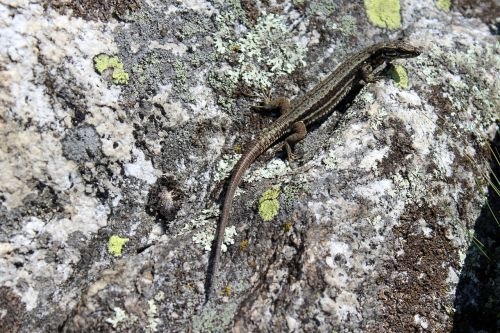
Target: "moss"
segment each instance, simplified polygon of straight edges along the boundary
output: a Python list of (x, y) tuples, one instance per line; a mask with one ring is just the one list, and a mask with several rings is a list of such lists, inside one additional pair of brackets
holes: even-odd
[(436, 3), (436, 7), (441, 10), (446, 12), (450, 11), (451, 7), (451, 0), (437, 0)]
[(232, 289), (230, 285), (227, 285), (224, 289), (222, 293), (223, 296), (227, 296), (227, 297), (231, 296)]
[(273, 219), (278, 213), (279, 209), (279, 203), (278, 199), (277, 199), (281, 192), (280, 188), (271, 188), (264, 192), (259, 201), (259, 214), (264, 221), (269, 221)]
[(387, 28), (391, 30), (395, 30), (400, 28), (401, 24), (400, 7), (400, 0), (364, 0), (365, 7), (367, 14), (368, 18), (372, 24), (378, 27)]
[(407, 72), (405, 68), (401, 65), (394, 65), (396, 66), (391, 66), (388, 72), (388, 75), (395, 81), (397, 86), (403, 89), (408, 89), (409, 85), (409, 80)]
[(127, 84), (129, 79), (129, 75), (124, 69), (124, 65), (122, 61), (118, 57), (114, 56), (110, 56), (105, 54), (100, 54), (94, 58), (94, 67), (97, 72), (101, 74), (108, 69), (113, 69), (112, 76), (113, 83), (118, 84)]
[(114, 235), (112, 236), (111, 236), (108, 242), (108, 252), (116, 257), (117, 257), (121, 256), (123, 247), (128, 241), (129, 240), (128, 238), (124, 238)]
[(283, 225), (283, 227), (285, 231), (286, 232), (290, 232), (292, 230), (293, 226), (293, 222), (291, 220), (287, 222)]
[(246, 239), (245, 239), (241, 241), (240, 246), (241, 251), (244, 252), (247, 250), (248, 245), (249, 241)]
[(243, 150), (243, 148), (241, 144), (238, 144), (233, 147), (233, 151), (237, 154), (242, 154)]

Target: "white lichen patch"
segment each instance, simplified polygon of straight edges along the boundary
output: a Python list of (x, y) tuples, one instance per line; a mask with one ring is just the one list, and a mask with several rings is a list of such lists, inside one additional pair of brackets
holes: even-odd
[(286, 162), (281, 159), (275, 158), (262, 167), (255, 170), (247, 175), (244, 180), (248, 182), (253, 182), (258, 181), (262, 179), (273, 179), (282, 176), (291, 171), (290, 167), (287, 162)]
[(214, 182), (217, 182), (222, 180), (228, 177), (229, 176), (231, 171), (238, 161), (241, 156), (241, 154), (235, 154), (233, 155), (226, 155), (222, 156), (222, 158), (219, 162), (216, 168), (216, 172), (213, 178)]
[(336, 168), (337, 162), (337, 156), (336, 158), (335, 153), (333, 150), (329, 150), (327, 156), (323, 158), (322, 162), (326, 167), (327, 170), (333, 170)]
[[(199, 245), (206, 251), (210, 251), (215, 235), (216, 229), (215, 224), (211, 224), (204, 230), (199, 232), (194, 235), (192, 239), (194, 243)], [(234, 244), (234, 238), (237, 234), (235, 226), (230, 226), (225, 229), (223, 245), (222, 243), (221, 248), (221, 252), (227, 252), (227, 246)]]
[[(181, 232), (182, 235), (194, 229), (196, 232), (192, 237), (192, 241), (200, 246), (206, 251), (210, 250), (215, 237), (216, 227), (220, 211), (218, 206), (214, 205), (209, 208), (202, 211), (199, 215), (184, 226)], [(226, 252), (228, 245), (234, 244), (234, 238), (237, 234), (235, 226), (228, 226), (225, 231), (223, 243), (221, 247), (222, 252)]]
[(151, 160), (146, 160), (143, 152), (139, 150), (134, 148), (133, 153), (134, 157), (132, 163), (126, 163), (124, 166), (125, 175), (129, 177), (134, 177), (142, 180), (149, 184), (154, 184), (157, 178), (161, 175), (161, 171), (154, 168), (152, 164)]
[(114, 317), (110, 318), (106, 318), (105, 322), (106, 322), (112, 325), (112, 327), (116, 329), (119, 325), (121, 322), (124, 325), (132, 324), (138, 320), (138, 317), (134, 315), (129, 315), (126, 311), (119, 307), (116, 306), (112, 308), (115, 314)]
[(414, 316), (414, 320), (415, 324), (423, 328), (423, 329), (427, 329), (429, 325), (428, 320), (424, 317), (418, 314), (415, 314)]
[(376, 149), (369, 151), (367, 155), (363, 157), (363, 158), (359, 164), (359, 167), (366, 170), (366, 171), (375, 170), (379, 161), (381, 161), (385, 156), (389, 150), (389, 147), (385, 147), (383, 148), (378, 150)]
[(375, 203), (379, 202), (382, 196), (391, 194), (393, 190), (393, 184), (391, 180), (387, 179), (381, 179), (362, 186), (356, 187), (355, 191), (358, 195), (367, 199)]

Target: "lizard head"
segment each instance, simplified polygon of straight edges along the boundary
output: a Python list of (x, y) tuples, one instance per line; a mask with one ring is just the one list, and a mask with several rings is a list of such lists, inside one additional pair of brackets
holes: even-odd
[(386, 42), (381, 44), (380, 51), (385, 59), (390, 60), (398, 58), (409, 58), (418, 56), (421, 54), (421, 50), (419, 48), (401, 40)]

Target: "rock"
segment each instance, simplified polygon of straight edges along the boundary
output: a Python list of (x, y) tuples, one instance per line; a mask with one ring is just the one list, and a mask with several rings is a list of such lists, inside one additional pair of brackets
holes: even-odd
[[(387, 13), (373, 0), (364, 3), (319, 1), (237, 2), (182, 1), (117, 2), (1, 1), (0, 7), (0, 231), (0, 332), (195, 331), (385, 332), (424, 331), (494, 331), (497, 301), (487, 303), (499, 271), (493, 264), (498, 252), (499, 229), (488, 211), (499, 212), (490, 181), (490, 170), (498, 170), (488, 143), (498, 132), (500, 50), (488, 1), (475, 11), (470, 6), (410, 0), (400, 6), (397, 0)], [(205, 305), (204, 291), (210, 244), (218, 217), (224, 181), (246, 145), (273, 119), (246, 110), (257, 102), (247, 95), (276, 95), (299, 97), (312, 88), (350, 54), (374, 43), (402, 37), (424, 50), (418, 58), (397, 60), (389, 78), (370, 83), (326, 120), (309, 129), (309, 135), (294, 148), (300, 158), (290, 166), (282, 160), (279, 151), (264, 154), (252, 165), (236, 197), (214, 296)], [(259, 200), (268, 189), (275, 189), (276, 210), (266, 222), (259, 216)], [(107, 250), (110, 238), (128, 239), (113, 253)], [(477, 319), (477, 305), (489, 319)]]

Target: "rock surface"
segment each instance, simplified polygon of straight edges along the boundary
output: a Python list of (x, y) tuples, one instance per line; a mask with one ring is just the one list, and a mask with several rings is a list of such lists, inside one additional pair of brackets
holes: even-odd
[[(481, 236), (479, 245), (471, 232), (483, 214), (488, 192), (491, 154), (488, 144), (498, 129), (500, 50), (495, 19), (488, 10), (494, 1), (479, 3), (463, 1), (450, 8), (448, 1), (336, 1), (223, 1), (0, 1), (0, 217), (0, 332), (188, 332), (279, 332), (426, 332), (467, 331), (460, 316), (471, 306), (457, 300), (471, 298), (456, 286), (465, 279), (464, 263), (496, 258), (494, 237), (500, 229), (490, 217), (480, 221), (493, 231)], [(258, 101), (246, 95), (301, 96), (352, 53), (375, 42), (403, 38), (425, 50), (419, 58), (396, 61), (408, 75), (408, 82), (387, 79), (368, 85), (343, 109), (315, 128), (295, 147), (300, 159), (289, 166), (278, 153), (267, 153), (252, 166), (235, 200), (214, 298), (204, 305), (205, 274), (225, 180), (246, 142), (255, 137), (273, 119), (247, 110)], [(259, 214), (259, 198), (270, 188), (279, 191), (277, 216), (265, 223)], [(487, 319), (471, 324), (469, 332), (495, 328), (494, 303), (480, 307)]]

